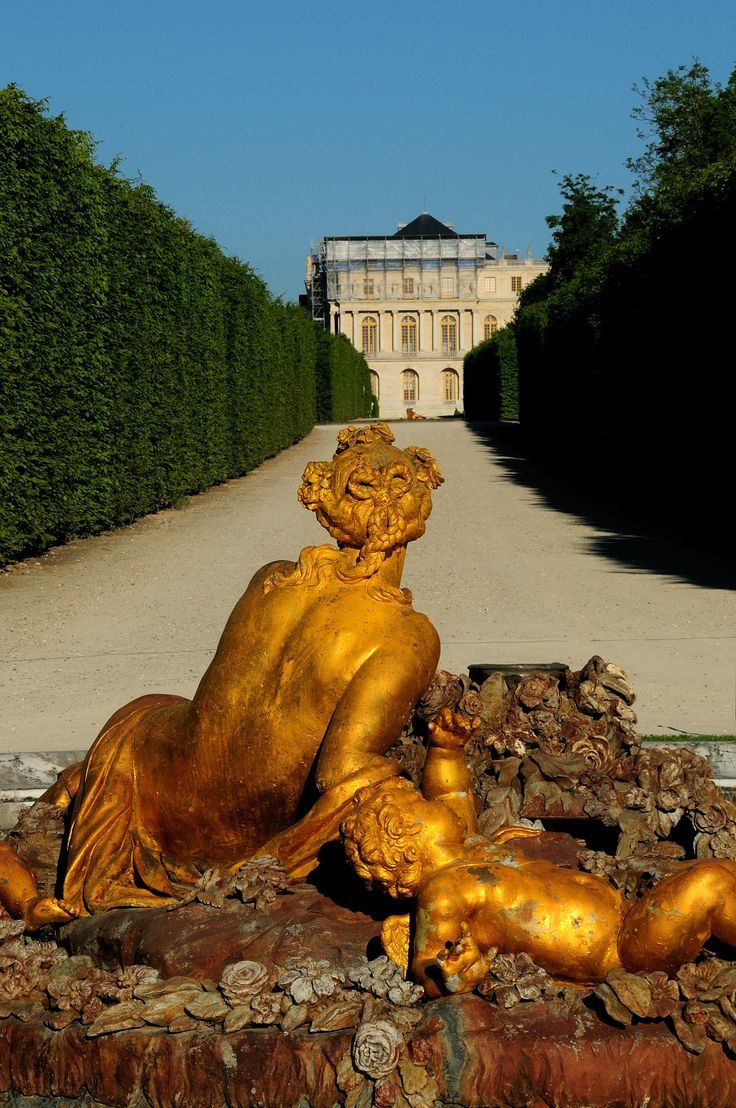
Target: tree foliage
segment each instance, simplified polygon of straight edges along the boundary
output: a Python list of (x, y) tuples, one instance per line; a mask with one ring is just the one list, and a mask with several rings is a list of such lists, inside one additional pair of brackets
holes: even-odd
[(587, 174), (580, 173), (574, 176), (565, 174), (561, 179), (560, 191), (563, 202), (561, 214), (546, 216), (547, 225), (552, 229), (551, 243), (546, 257), (550, 267), (548, 275), (550, 288), (558, 286), (571, 278), (577, 268), (614, 241), (618, 227), (617, 204), (622, 191), (608, 186), (598, 188)]
[[(550, 252), (550, 273), (524, 290), (515, 325), (519, 364), (520, 412), (530, 449), (544, 452), (545, 463), (566, 473), (615, 474), (615, 500), (637, 502), (648, 514), (666, 518), (680, 515), (682, 490), (695, 484), (698, 493), (688, 502), (688, 518), (705, 522), (722, 511), (717, 475), (729, 466), (729, 406), (722, 401), (729, 377), (730, 321), (734, 282), (731, 259), (736, 239), (736, 74), (724, 89), (712, 83), (706, 69), (697, 62), (643, 86), (638, 118), (649, 123), (644, 153), (629, 164), (639, 173), (642, 189), (616, 229), (611, 190), (593, 190), (588, 177), (563, 178), (563, 214), (549, 222), (556, 232)], [(683, 282), (683, 269), (701, 258), (700, 279)]]
[(62, 117), (48, 118), (43, 106), (11, 85), (0, 96), (0, 563), (75, 536), (91, 534), (176, 502), (183, 496), (247, 471), (307, 433), (317, 415), (318, 352), (327, 349), (331, 391), (319, 418), (348, 418), (370, 414), (369, 368), (355, 350), (348, 359), (339, 340), (318, 332), (305, 310), (274, 299), (249, 266), (225, 255), (160, 202), (148, 185), (128, 181), (96, 163), (90, 136), (68, 129)]
[(627, 160), (627, 165), (637, 176), (639, 190), (650, 192), (669, 181), (680, 185), (697, 173), (736, 153), (736, 68), (732, 73), (725, 87), (712, 80), (708, 68), (695, 59), (689, 66), (681, 66), (652, 81), (646, 78), (634, 90), (641, 100), (631, 114), (641, 124), (636, 134), (646, 144), (640, 156)]

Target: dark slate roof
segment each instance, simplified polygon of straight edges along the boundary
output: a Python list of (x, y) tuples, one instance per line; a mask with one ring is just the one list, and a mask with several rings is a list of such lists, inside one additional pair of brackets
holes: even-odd
[(412, 221), (399, 229), (391, 238), (397, 239), (402, 238), (459, 238), (459, 234), (426, 212), (421, 214)]

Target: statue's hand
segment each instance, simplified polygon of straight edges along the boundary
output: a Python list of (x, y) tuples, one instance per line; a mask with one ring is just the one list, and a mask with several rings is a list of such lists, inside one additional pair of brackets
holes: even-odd
[(469, 991), (485, 976), (496, 953), (493, 947), (486, 954), (481, 951), (467, 924), (463, 922), (461, 926), (461, 937), (453, 943), (448, 943), (445, 949), (438, 953), (437, 960), (447, 992), (458, 993)]
[(480, 718), (476, 716), (471, 718), (459, 713), (454, 713), (448, 708), (443, 708), (435, 719), (428, 724), (430, 746), (440, 749), (449, 750), (462, 749), (468, 741), (473, 733), (480, 725)]

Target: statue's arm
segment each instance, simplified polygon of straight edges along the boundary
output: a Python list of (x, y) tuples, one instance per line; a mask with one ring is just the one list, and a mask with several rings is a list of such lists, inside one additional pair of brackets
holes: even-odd
[(323, 793), (360, 771), (384, 761), (385, 753), (398, 737), (434, 673), (436, 664), (434, 652), (424, 658), (409, 645), (399, 644), (390, 649), (377, 649), (359, 668), (335, 709), (318, 756), (316, 778), (318, 790)]
[(417, 701), (428, 684), (436, 664), (435, 656), (421, 660), (413, 650), (375, 651), (358, 670), (336, 706), (319, 753), (316, 768), (316, 782), (321, 795), (306, 815), (295, 825), (270, 839), (258, 853), (275, 855), (293, 879), (306, 876), (315, 865), (319, 851), (325, 843), (338, 837), (340, 823), (346, 814), (356, 791), (360, 788), (399, 774), (402, 770), (398, 762), (385, 757), (386, 751), (399, 736)]

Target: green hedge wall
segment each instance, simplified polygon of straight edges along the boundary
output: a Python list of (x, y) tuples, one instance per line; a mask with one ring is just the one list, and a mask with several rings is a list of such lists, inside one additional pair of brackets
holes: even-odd
[(317, 421), (322, 422), (333, 420), (342, 421), (352, 418), (356, 411), (366, 415), (371, 415), (371, 385), (369, 368), (362, 354), (342, 335), (332, 335), (322, 330), (319, 334), (317, 360)]
[(650, 516), (683, 523), (683, 538), (704, 539), (713, 523), (722, 518), (728, 496), (726, 475), (733, 472), (730, 382), (732, 374), (733, 252), (736, 241), (736, 159), (732, 159), (699, 176), (678, 192), (655, 196), (645, 224), (630, 228), (548, 297), (521, 309), (516, 320), (520, 381), (521, 418), (529, 451), (543, 452), (547, 463), (615, 481), (615, 498), (641, 506)]
[(513, 328), (507, 326), (466, 353), (463, 364), (464, 394), (464, 414), (468, 420), (518, 420), (518, 370), (515, 338)]
[(276, 300), (247, 265), (228, 257), (160, 202), (148, 186), (130, 182), (94, 162), (94, 141), (44, 113), (44, 106), (12, 86), (0, 91), (0, 562), (124, 523), (248, 470), (305, 435), (317, 419), (343, 420), (371, 414), (368, 365), (346, 341), (318, 332), (305, 310)]

